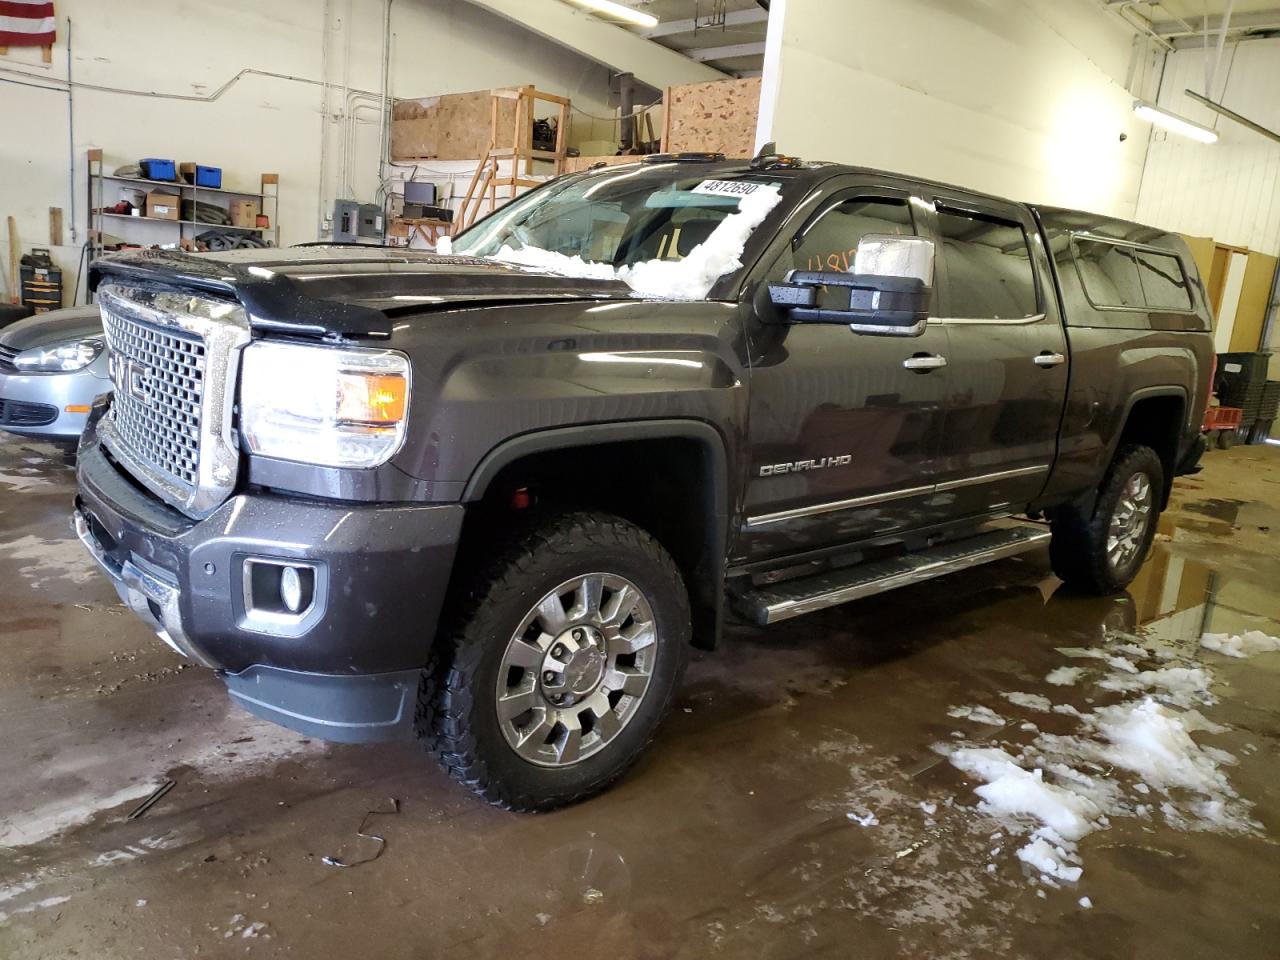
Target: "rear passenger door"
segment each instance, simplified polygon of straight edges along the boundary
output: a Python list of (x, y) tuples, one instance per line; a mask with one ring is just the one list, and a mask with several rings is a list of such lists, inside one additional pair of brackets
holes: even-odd
[(1023, 506), (1041, 494), (1053, 463), (1068, 380), (1068, 353), (1043, 242), (1030, 212), (1017, 205), (961, 193), (932, 193), (932, 226), (938, 253), (939, 314), (930, 322), (948, 329), (949, 337), (948, 368), (951, 375), (940, 448), (934, 506), (952, 517), (986, 514)]

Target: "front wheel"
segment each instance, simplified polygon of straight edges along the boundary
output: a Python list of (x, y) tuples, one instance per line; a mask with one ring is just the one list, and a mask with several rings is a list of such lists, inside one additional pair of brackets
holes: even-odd
[(1092, 514), (1087, 517), (1076, 507), (1061, 507), (1051, 518), (1050, 560), (1055, 573), (1068, 584), (1088, 592), (1104, 595), (1121, 591), (1133, 580), (1146, 557), (1155, 534), (1163, 490), (1163, 465), (1155, 450), (1135, 443), (1118, 450), (1099, 490)]
[(690, 615), (684, 581), (670, 556), (648, 533), (616, 517), (591, 512), (551, 517), (520, 538), (479, 576), (452, 624), (439, 639), (419, 697), (418, 733), (452, 776), (492, 803), (514, 810), (546, 810), (580, 800), (608, 786), (632, 764), (652, 738), (684, 670), (690, 631)]

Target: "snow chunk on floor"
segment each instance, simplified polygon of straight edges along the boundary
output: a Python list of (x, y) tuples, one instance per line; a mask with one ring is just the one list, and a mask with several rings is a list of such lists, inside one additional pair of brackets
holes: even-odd
[(958, 719), (967, 719), (979, 723), (994, 726), (1004, 726), (1007, 721), (988, 707), (977, 705), (954, 706), (946, 713), (950, 717)]
[(1264, 653), (1280, 651), (1280, 638), (1272, 636), (1258, 630), (1251, 630), (1239, 635), (1205, 633), (1200, 640), (1200, 645), (1208, 649), (1233, 658), (1248, 658)]
[(1047, 682), (1053, 685), (1064, 686), (1075, 684), (1082, 675), (1086, 672), (1085, 668), (1079, 667), (1059, 667), (1049, 673), (1045, 678)]
[(879, 825), (879, 821), (875, 814), (870, 812), (865, 815), (859, 815), (853, 812), (848, 812), (846, 815), (849, 820), (863, 827), (871, 827)]
[(1131, 674), (1112, 675), (1099, 681), (1099, 686), (1104, 689), (1121, 692), (1153, 691), (1157, 696), (1161, 696), (1178, 706), (1188, 707), (1195, 703), (1209, 703), (1214, 701), (1209, 693), (1211, 679), (1204, 669), (1197, 667), (1170, 667)]
[(534, 247), (525, 247), (517, 250), (505, 245), (490, 260), (545, 270), (568, 277), (603, 280), (621, 280), (642, 296), (673, 300), (704, 300), (717, 280), (742, 266), (740, 256), (749, 237), (782, 198), (776, 186), (764, 186), (740, 198), (738, 210), (724, 218), (704, 241), (679, 260), (655, 259), (616, 268), (609, 264), (586, 261), (579, 256), (572, 257)]
[[(1190, 734), (1225, 730), (1193, 710), (1176, 710), (1149, 697), (1098, 708), (1080, 716), (1082, 734), (1067, 736), (1042, 733), (1016, 755), (995, 747), (961, 746), (943, 749), (953, 766), (983, 782), (973, 790), (981, 800), (979, 809), (1003, 820), (1012, 834), (1028, 836), (1017, 856), (1040, 872), (1043, 883), (1076, 882), (1083, 873), (1077, 843), (1090, 832), (1108, 828), (1114, 816), (1148, 817), (1157, 808), (1171, 828), (1183, 830), (1210, 829), (1238, 833), (1262, 829), (1250, 816), (1250, 804), (1238, 796), (1221, 768), (1236, 761), (1230, 753), (1197, 743)], [(1154, 790), (1169, 798), (1157, 806), (1149, 801)], [(1127, 772), (1138, 779), (1131, 782), (1115, 771)], [(1122, 673), (1125, 681), (1139, 679)]]
[(1149, 697), (1139, 701), (1098, 708), (1094, 713), (1097, 731), (1108, 743), (1101, 755), (1108, 761), (1140, 776), (1144, 783), (1166, 791), (1171, 787), (1181, 787), (1214, 798), (1219, 796), (1234, 797), (1235, 792), (1217, 763), (1229, 756), (1218, 750), (1211, 754), (1191, 738), (1186, 719), (1188, 715), (1173, 712)]
[(1060, 839), (1075, 841), (1093, 829), (1093, 823), (1103, 812), (1092, 799), (1068, 789), (1045, 782), (1042, 769), (1026, 770), (1011, 756), (999, 748), (961, 748), (950, 755), (951, 763), (961, 770), (987, 782), (974, 791), (984, 801), (983, 808), (996, 815), (1031, 816), (1054, 831)]
[(1017, 851), (1017, 858), (1037, 869), (1043, 877), (1050, 877), (1070, 883), (1078, 882), (1083, 873), (1078, 857), (1064, 846), (1050, 843), (1043, 837), (1036, 836), (1032, 841)]
[(1055, 650), (1064, 656), (1073, 659), (1092, 659), (1109, 660), (1110, 654), (1103, 650), (1091, 648), (1077, 647), (1059, 647)]
[(1043, 712), (1049, 712), (1053, 706), (1050, 700), (1043, 695), (1023, 692), (1004, 692), (1000, 695), (1010, 702), (1018, 706)]

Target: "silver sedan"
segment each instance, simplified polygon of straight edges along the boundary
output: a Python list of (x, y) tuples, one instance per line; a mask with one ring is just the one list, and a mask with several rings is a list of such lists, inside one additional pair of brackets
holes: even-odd
[(97, 306), (62, 309), (24, 319), (0, 329), (0, 430), (31, 436), (74, 439), (81, 435), (94, 398), (111, 390), (102, 324)]

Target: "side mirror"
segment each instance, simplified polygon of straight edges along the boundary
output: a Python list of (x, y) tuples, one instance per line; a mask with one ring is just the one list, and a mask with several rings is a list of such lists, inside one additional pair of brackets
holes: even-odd
[(918, 337), (925, 329), (931, 299), (934, 262), (933, 242), (924, 238), (883, 235), (867, 235), (859, 243), (853, 269), (850, 273), (822, 271), (790, 271), (784, 282), (768, 284), (771, 302), (788, 315), (791, 322), (846, 324), (855, 333)]

